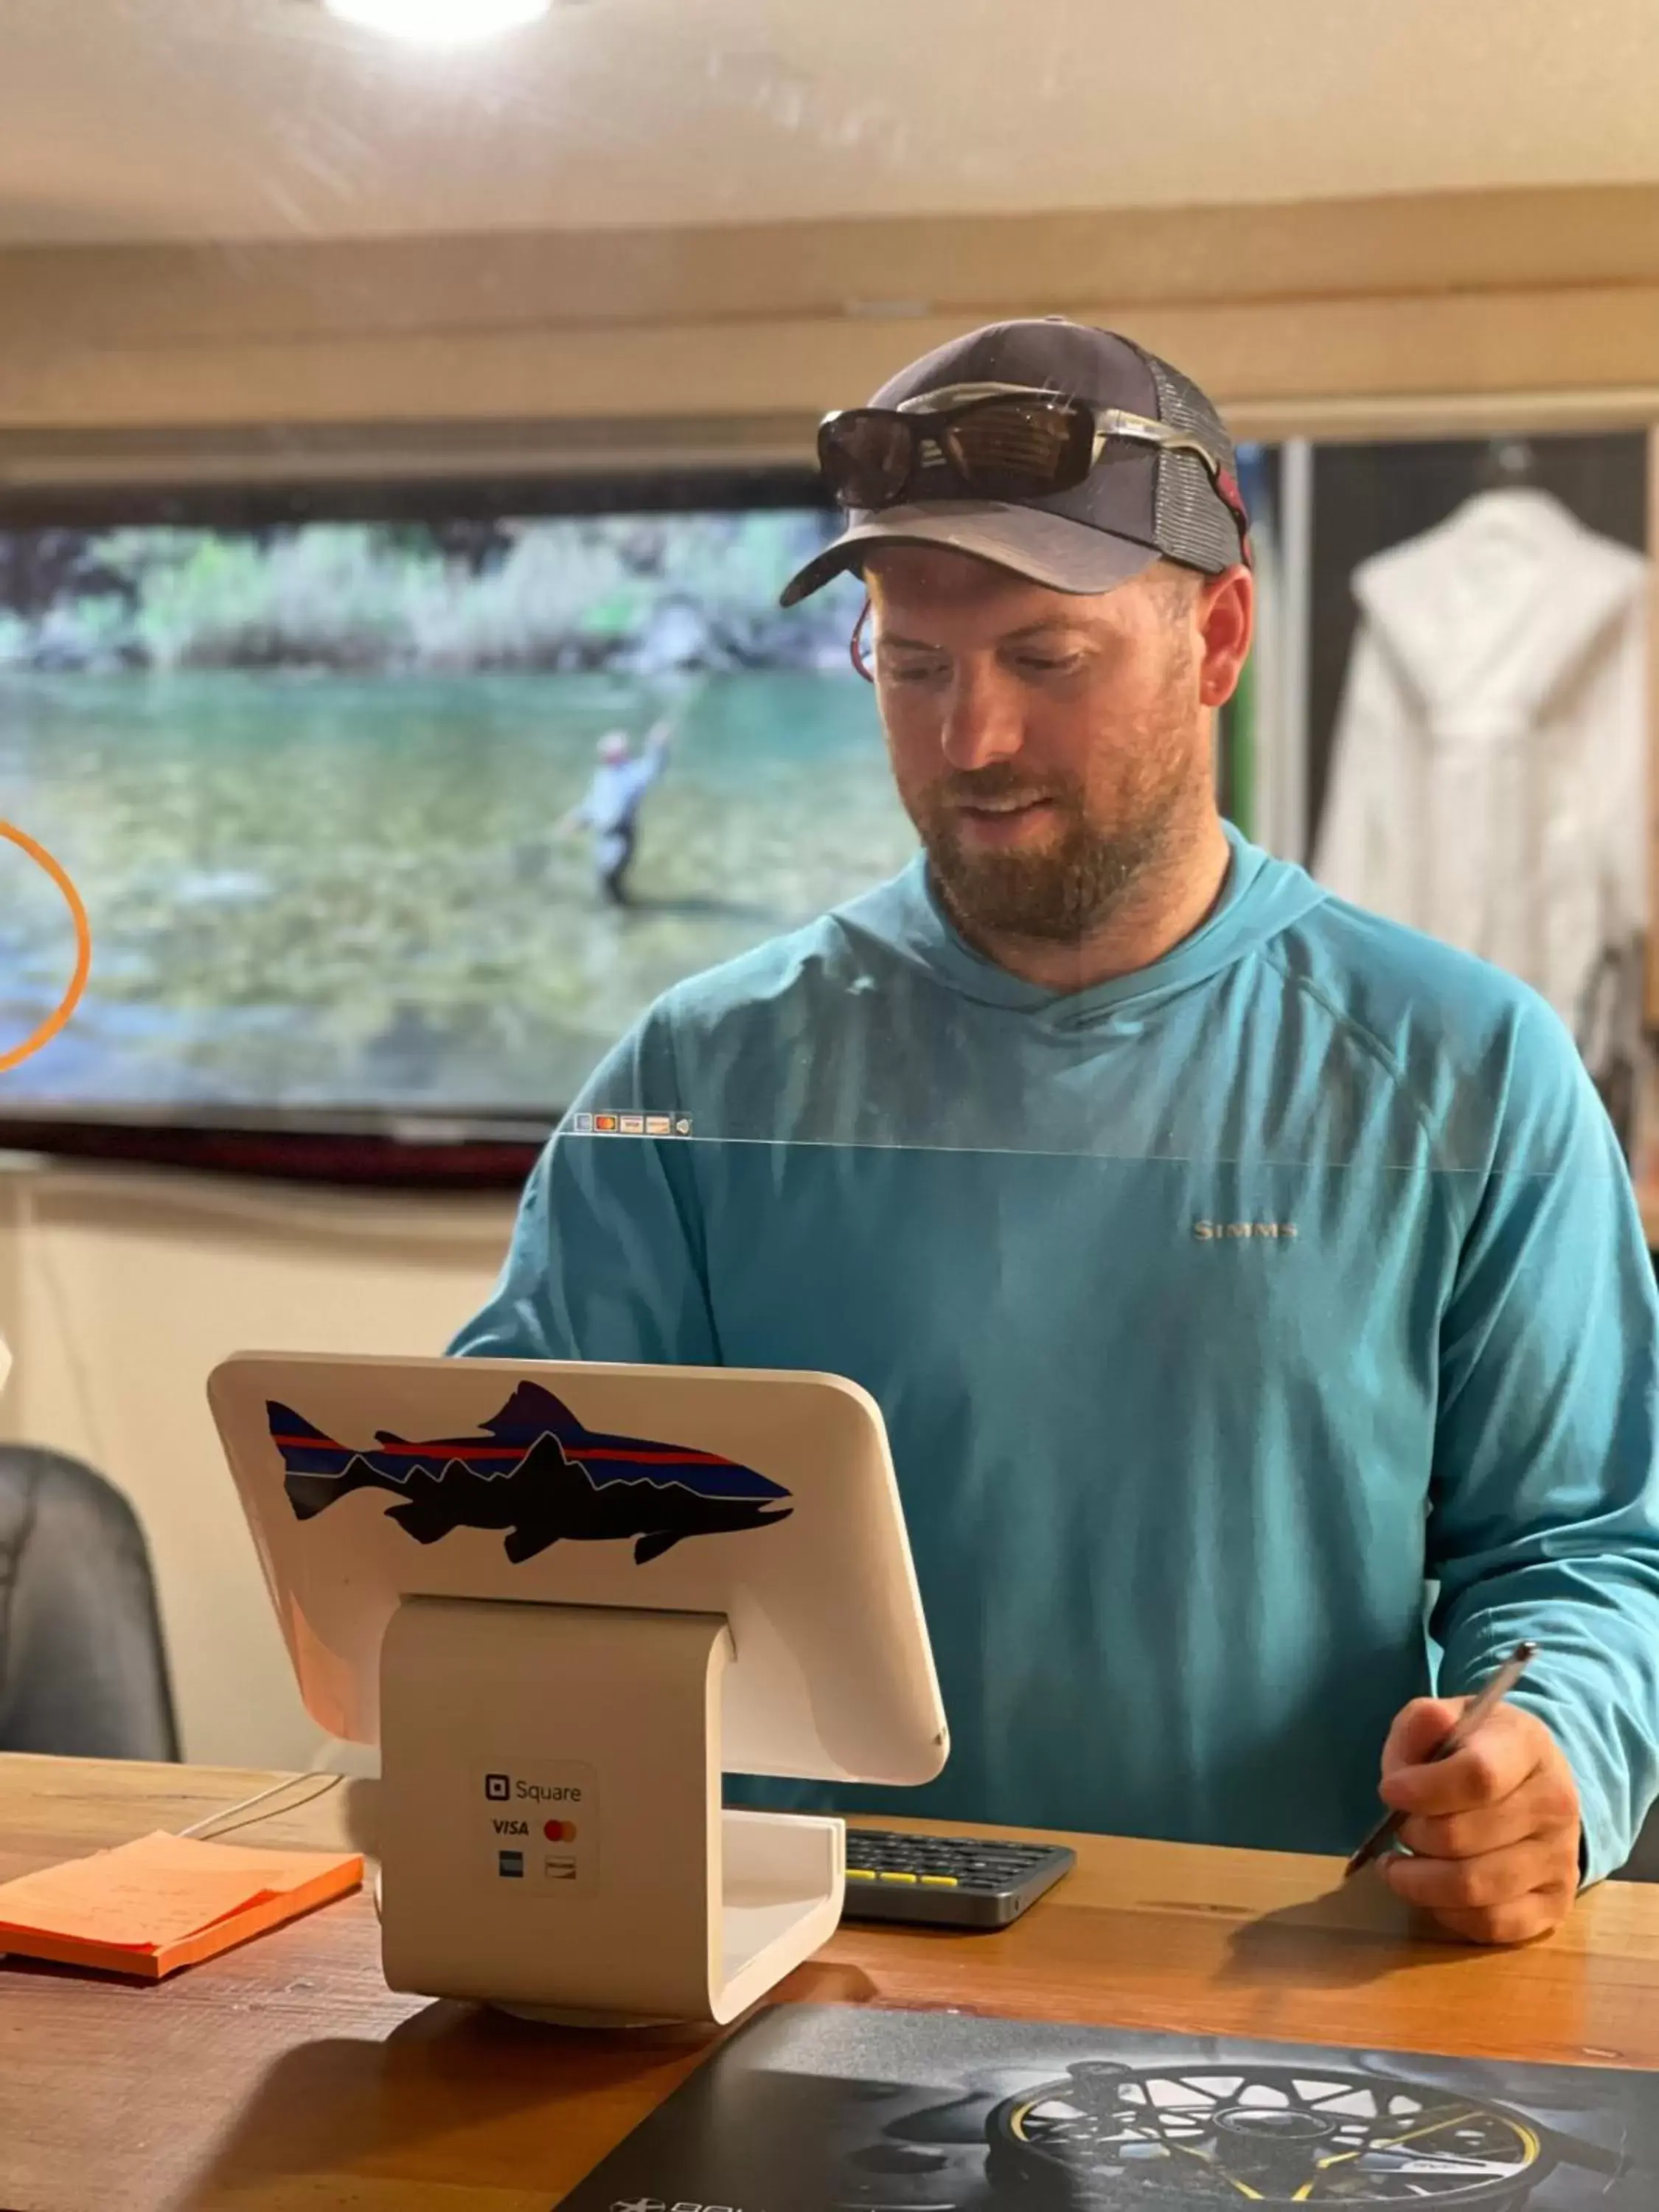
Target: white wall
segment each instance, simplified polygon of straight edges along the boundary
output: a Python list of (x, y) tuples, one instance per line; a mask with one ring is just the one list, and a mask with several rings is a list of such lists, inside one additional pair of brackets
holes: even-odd
[(321, 1740), (298, 1702), (276, 1625), (204, 1399), (204, 1377), (220, 1358), (238, 1348), (434, 1353), (489, 1291), (505, 1249), (514, 1212), (511, 1199), (342, 1194), (149, 1171), (72, 1170), (0, 1155), (0, 1325), (16, 1356), (10, 1388), (0, 1401), (0, 1436), (56, 1447), (83, 1459), (124, 1490), (143, 1518), (155, 1565), (185, 1757), (202, 1761), (285, 1767), (310, 1765)]

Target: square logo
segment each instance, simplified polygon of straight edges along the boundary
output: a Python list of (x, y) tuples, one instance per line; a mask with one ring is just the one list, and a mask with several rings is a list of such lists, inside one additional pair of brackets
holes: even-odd
[(494, 1802), (507, 1802), (510, 1796), (510, 1778), (506, 1773), (490, 1772), (484, 1776), (484, 1794), (487, 1800)]
[(501, 1877), (523, 1879), (525, 1871), (525, 1855), (521, 1850), (498, 1850), (498, 1874)]

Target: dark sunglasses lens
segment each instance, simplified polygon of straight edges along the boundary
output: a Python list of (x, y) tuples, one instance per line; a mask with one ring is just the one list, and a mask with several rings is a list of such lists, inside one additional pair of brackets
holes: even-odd
[(970, 490), (989, 498), (1020, 498), (1072, 489), (1088, 474), (1093, 443), (1093, 420), (1089, 410), (1066, 404), (1006, 400), (972, 407), (943, 430), (941, 441), (957, 473)]
[(850, 508), (880, 508), (900, 498), (909, 477), (915, 453), (915, 435), (909, 425), (889, 413), (850, 410), (834, 416), (822, 426), (819, 436), (820, 465), (830, 488), (840, 504)]

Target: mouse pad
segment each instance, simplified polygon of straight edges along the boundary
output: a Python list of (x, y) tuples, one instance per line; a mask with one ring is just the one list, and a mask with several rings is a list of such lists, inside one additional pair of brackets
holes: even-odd
[(1443, 2212), (1652, 2212), (1659, 2204), (1659, 2073), (1510, 2063), (853, 2007), (778, 2006), (759, 2015), (719, 2050), (564, 2201), (565, 2212), (1243, 2212), (1243, 2208), (1430, 2208)]

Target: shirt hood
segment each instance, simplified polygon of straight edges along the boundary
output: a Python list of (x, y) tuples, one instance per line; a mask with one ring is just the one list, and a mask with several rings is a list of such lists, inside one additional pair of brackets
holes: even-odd
[(976, 1002), (1031, 1014), (1054, 1029), (1084, 1028), (1209, 980), (1287, 929), (1322, 902), (1327, 895), (1300, 867), (1272, 858), (1226, 824), (1231, 859), (1226, 881), (1214, 908), (1197, 930), (1152, 965), (1074, 994), (1057, 994), (1012, 975), (967, 945), (942, 908), (921, 854), (895, 880), (841, 910), (836, 919), (849, 934), (872, 937), (900, 957), (924, 967), (960, 994)]

